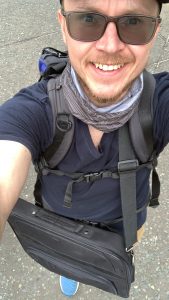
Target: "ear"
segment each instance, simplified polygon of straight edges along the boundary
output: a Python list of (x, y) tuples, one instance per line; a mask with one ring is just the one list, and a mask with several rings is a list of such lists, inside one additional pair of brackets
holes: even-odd
[(155, 40), (156, 39), (161, 29), (161, 24), (158, 24), (158, 26), (156, 30), (155, 36)]
[(65, 17), (62, 15), (61, 10), (62, 9), (58, 10), (57, 17), (61, 28), (63, 40), (66, 45), (66, 24)]
[(159, 24), (156, 30), (155, 34), (153, 38), (150, 42), (152, 46), (153, 47), (156, 41), (161, 28), (160, 25), (161, 24)]

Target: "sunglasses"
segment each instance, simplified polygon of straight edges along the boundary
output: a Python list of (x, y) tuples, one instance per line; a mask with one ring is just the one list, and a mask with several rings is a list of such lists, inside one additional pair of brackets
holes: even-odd
[(62, 9), (61, 13), (66, 19), (67, 28), (70, 35), (73, 39), (84, 42), (92, 42), (100, 39), (103, 35), (106, 29), (107, 25), (111, 22), (115, 23), (117, 30), (118, 35), (120, 40), (126, 44), (137, 45), (141, 45), (149, 43), (153, 37), (155, 33), (159, 23), (161, 22), (161, 17), (155, 17), (140, 15), (127, 15), (116, 17), (109, 17), (105, 15), (99, 13), (89, 12), (66, 12)]

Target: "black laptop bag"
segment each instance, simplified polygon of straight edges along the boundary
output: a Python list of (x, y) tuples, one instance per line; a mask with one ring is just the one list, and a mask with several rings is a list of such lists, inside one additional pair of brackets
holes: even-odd
[(56, 273), (86, 284), (94, 286), (106, 291), (125, 298), (129, 297), (129, 293), (131, 284), (134, 280), (134, 274), (133, 255), (132, 251), (127, 252), (125, 249), (124, 238), (119, 234), (95, 227), (82, 222), (63, 217), (44, 209), (38, 207), (22, 199), (19, 199), (8, 220), (16, 235), (25, 251), (37, 262), (49, 270)]

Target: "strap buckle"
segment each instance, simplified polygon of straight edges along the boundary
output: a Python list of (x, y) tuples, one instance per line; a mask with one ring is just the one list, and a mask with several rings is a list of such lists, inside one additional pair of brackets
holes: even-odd
[(130, 247), (128, 250), (126, 247), (126, 252), (131, 254), (132, 262), (133, 267), (135, 263), (134, 249), (134, 246)]
[(135, 246), (136, 245), (133, 245), (125, 249), (127, 253), (132, 252)]
[(94, 182), (98, 180), (102, 179), (103, 173), (104, 172), (95, 172), (93, 173), (86, 174), (85, 173), (84, 178), (87, 183), (92, 182)]
[(135, 160), (127, 160), (118, 162), (118, 172), (121, 173), (125, 172), (128, 173), (126, 172), (136, 171), (136, 170), (139, 165), (139, 164), (138, 160), (134, 159)]

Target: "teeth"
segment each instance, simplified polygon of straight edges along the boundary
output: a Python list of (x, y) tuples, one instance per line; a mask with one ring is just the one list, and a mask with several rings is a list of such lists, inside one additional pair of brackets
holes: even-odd
[(98, 68), (104, 71), (111, 71), (116, 70), (124, 66), (124, 64), (122, 65), (123, 64), (113, 65), (104, 65), (96, 63), (93, 64), (97, 67), (95, 68)]

